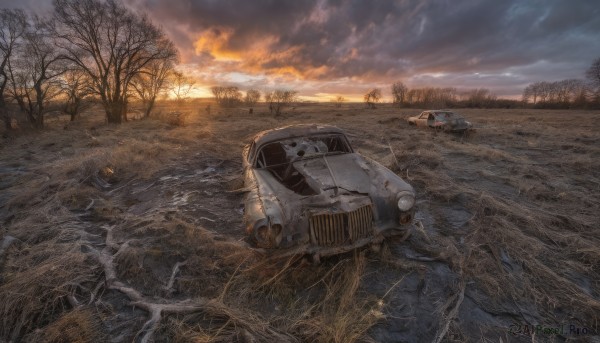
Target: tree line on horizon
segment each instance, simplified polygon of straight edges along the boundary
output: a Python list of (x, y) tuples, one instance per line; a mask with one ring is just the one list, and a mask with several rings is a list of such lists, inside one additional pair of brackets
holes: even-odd
[(536, 108), (596, 108), (600, 107), (600, 58), (597, 58), (585, 72), (586, 79), (568, 79), (552, 82), (537, 82), (529, 84), (524, 90), (522, 96), (522, 100), (525, 105)]
[(508, 108), (517, 107), (518, 101), (507, 99), (500, 99), (488, 89), (484, 88), (480, 88), (468, 90), (459, 90), (453, 87), (423, 87), (410, 89), (401, 82), (395, 82), (391, 87), (392, 102), (395, 106), (404, 107), (429, 108), (477, 107), (478, 108), (487, 108), (506, 107)]
[[(47, 16), (30, 15), (19, 9), (0, 9), (0, 118), (9, 130), (17, 111), (23, 114), (34, 128), (43, 128), (45, 115), (53, 111), (60, 111), (69, 115), (73, 121), (84, 110), (94, 104), (101, 104), (108, 124), (127, 121), (128, 105), (134, 101), (142, 104), (144, 117), (149, 117), (158, 98), (168, 92), (178, 101), (186, 100), (195, 82), (175, 69), (180, 62), (178, 50), (162, 29), (153, 23), (147, 15), (135, 12), (118, 0), (53, 0), (54, 10)], [(486, 88), (462, 91), (452, 87), (442, 88), (433, 87), (409, 88), (400, 81), (391, 85), (392, 103), (398, 107), (478, 107), (595, 108), (600, 106), (600, 58), (592, 64), (586, 74), (587, 80), (572, 79), (553, 82), (535, 82), (525, 87), (521, 101), (499, 98)], [(217, 103), (225, 108), (245, 104), (251, 107), (262, 99), (268, 104), (271, 113), (279, 115), (283, 108), (298, 100), (298, 92), (292, 89), (276, 89), (263, 94), (255, 89), (247, 90), (245, 96), (236, 86), (213, 86), (211, 90)], [(375, 108), (382, 98), (381, 88), (373, 88), (363, 96), (367, 108)], [(340, 95), (331, 100), (339, 107), (346, 99)]]
[[(435, 87), (425, 87), (409, 89), (405, 84), (400, 81), (392, 84), (390, 88), (393, 104), (400, 107), (423, 108), (570, 108), (577, 109), (596, 108), (600, 107), (600, 58), (597, 58), (586, 72), (586, 79), (569, 79), (552, 82), (536, 82), (530, 84), (524, 89), (521, 100), (516, 100), (499, 98), (488, 89), (480, 88), (462, 91), (452, 87), (441, 88)], [(364, 95), (364, 102), (368, 108), (376, 108), (382, 97), (382, 92), (380, 88), (373, 88)], [(345, 100), (341, 95), (331, 100), (338, 106)]]
[[(210, 88), (216, 103), (223, 107), (234, 107), (242, 105), (245, 105), (251, 108), (255, 106), (259, 102), (263, 95), (259, 90), (251, 88), (247, 90), (245, 96), (239, 88), (235, 86), (214, 86)], [(298, 91), (287, 89), (277, 89), (272, 91), (267, 91), (264, 93), (264, 101), (268, 106), (271, 114), (280, 115), (283, 108), (290, 105), (298, 100)]]

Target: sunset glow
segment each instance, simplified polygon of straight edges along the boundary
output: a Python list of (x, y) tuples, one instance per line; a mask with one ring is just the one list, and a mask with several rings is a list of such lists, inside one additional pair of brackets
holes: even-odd
[(591, 341), (600, 334), (600, 158), (600, 0), (0, 0), (0, 331), (0, 342), (426, 342)]
[[(600, 22), (595, 1), (582, 1), (574, 5), (564, 1), (549, 1), (538, 4), (516, 1), (482, 1), (446, 2), (432, 1), (406, 2), (402, 1), (360, 2), (320, 0), (300, 1), (216, 1), (194, 0), (179, 1), (153, 0), (131, 0), (125, 2), (134, 9), (145, 12), (162, 27), (180, 50), (182, 66), (178, 67), (196, 79), (196, 96), (210, 96), (210, 87), (216, 85), (234, 85), (243, 90), (250, 88), (265, 90), (280, 88), (296, 89), (304, 99), (324, 101), (335, 95), (341, 95), (358, 102), (370, 87), (382, 87), (384, 98), (389, 98), (389, 84), (400, 80), (410, 87), (453, 87), (459, 89), (486, 88), (501, 97), (518, 98), (526, 85), (538, 81), (553, 81), (571, 78), (584, 78), (583, 72), (600, 53), (597, 41)], [(4, 6), (23, 7), (39, 12), (52, 10), (51, 0), (26, 1), (6, 0)]]

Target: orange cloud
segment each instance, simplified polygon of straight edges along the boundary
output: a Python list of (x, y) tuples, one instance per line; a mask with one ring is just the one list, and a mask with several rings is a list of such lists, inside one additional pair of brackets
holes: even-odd
[(204, 31), (196, 41), (194, 44), (196, 54), (200, 54), (207, 53), (214, 57), (218, 61), (241, 61), (243, 56), (238, 52), (226, 48), (227, 43), (234, 32), (232, 28), (219, 28), (215, 27)]
[(300, 58), (302, 46), (291, 46), (284, 49), (276, 48), (279, 39), (276, 35), (263, 36), (248, 43), (243, 50), (229, 48), (229, 41), (236, 32), (231, 28), (219, 27), (205, 30), (199, 34), (199, 38), (194, 43), (196, 55), (207, 54), (213, 57), (219, 66), (220, 71), (230, 71), (245, 72), (251, 74), (267, 74), (287, 78), (298, 79), (317, 78), (328, 71), (328, 67), (324, 66), (314, 67), (304, 66)]

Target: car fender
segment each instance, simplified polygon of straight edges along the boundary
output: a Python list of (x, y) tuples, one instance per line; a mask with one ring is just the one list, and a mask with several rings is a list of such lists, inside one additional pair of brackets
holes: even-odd
[(264, 180), (264, 175), (258, 176), (263, 178), (262, 182), (257, 182), (257, 174), (261, 171), (248, 168), (246, 172), (247, 187), (248, 191), (245, 199), (244, 220), (246, 224), (246, 230), (249, 235), (254, 231), (254, 229), (262, 225), (271, 225), (275, 224), (284, 225), (286, 221), (285, 215), (282, 207), (272, 187), (270, 182)]

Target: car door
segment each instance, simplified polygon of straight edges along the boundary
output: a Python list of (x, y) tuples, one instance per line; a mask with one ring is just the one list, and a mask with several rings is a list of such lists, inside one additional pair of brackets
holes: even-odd
[(426, 127), (429, 115), (429, 112), (422, 112), (421, 114), (416, 121), (417, 126), (419, 126)]
[(427, 126), (432, 127), (433, 127), (436, 120), (435, 114), (431, 113), (430, 112), (427, 118)]

